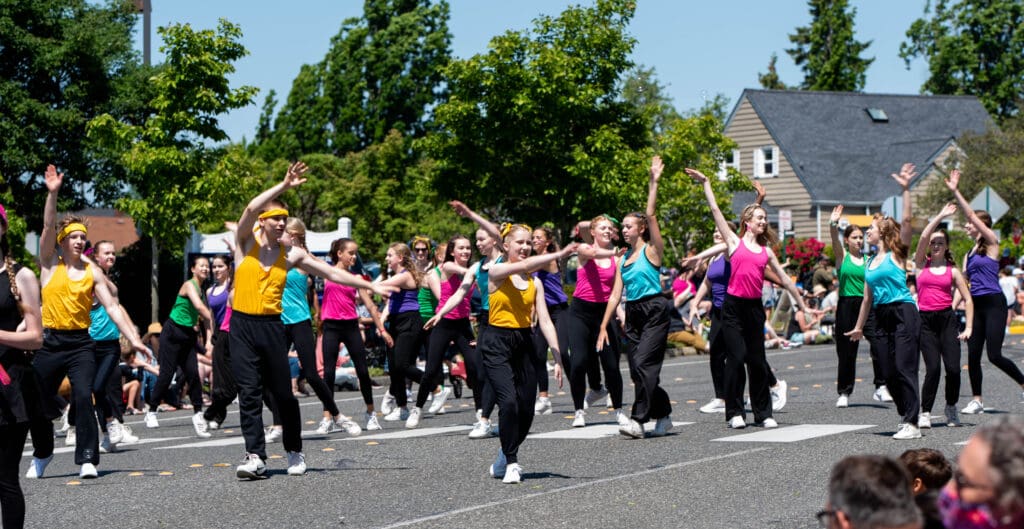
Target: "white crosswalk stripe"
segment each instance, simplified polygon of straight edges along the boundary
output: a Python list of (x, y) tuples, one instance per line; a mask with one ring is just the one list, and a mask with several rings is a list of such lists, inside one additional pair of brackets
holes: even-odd
[(789, 443), (848, 432), (872, 428), (877, 425), (851, 425), (829, 424), (805, 424), (764, 430), (751, 433), (713, 439), (713, 441), (726, 442), (754, 442)]

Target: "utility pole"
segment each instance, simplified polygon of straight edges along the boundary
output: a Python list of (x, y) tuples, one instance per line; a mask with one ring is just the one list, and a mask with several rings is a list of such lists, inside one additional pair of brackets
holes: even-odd
[[(159, 293), (158, 289), (159, 279), (159, 248), (155, 237), (151, 237), (151, 315), (150, 322), (159, 322)], [(137, 11), (143, 15), (143, 52), (144, 66), (151, 66), (151, 52), (152, 0), (134, 0)]]

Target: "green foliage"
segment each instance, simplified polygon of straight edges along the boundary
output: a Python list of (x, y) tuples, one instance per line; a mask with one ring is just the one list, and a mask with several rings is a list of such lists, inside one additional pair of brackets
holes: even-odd
[(4, 205), (8, 221), (5, 237), (8, 245), (9, 256), (21, 265), (31, 267), (37, 274), (39, 271), (37, 261), (32, 254), (28, 252), (25, 246), (25, 238), (28, 230), (26, 220), (15, 210), (10, 207), (13, 202), (13, 197), (8, 189), (0, 194), (0, 204)]
[(671, 122), (681, 116), (672, 103), (672, 99), (665, 92), (665, 87), (658, 82), (654, 68), (647, 68), (640, 65), (633, 68), (631, 72), (627, 73), (621, 88), (621, 99), (634, 108), (645, 122), (649, 123), (652, 136), (652, 146), (656, 138), (664, 134)]
[(31, 225), (40, 225), (45, 193), (42, 174), (48, 162), (57, 165), (66, 175), (60, 209), (78, 209), (86, 204), (87, 184), (109, 168), (92, 157), (84, 142), (86, 123), (95, 116), (106, 112), (121, 118), (138, 98), (120, 79), (140, 69), (132, 48), (132, 29), (136, 20), (129, 2), (110, 0), (103, 3), (84, 0), (5, 0), (0, 3), (0, 138), (0, 175), (5, 176), (0, 191), (11, 191), (14, 201), (6, 204), (19, 211)]
[(900, 56), (909, 64), (912, 58), (923, 57), (928, 60), (930, 76), (922, 87), (922, 92), (934, 94), (965, 94), (977, 96), (991, 114), (1000, 120), (1016, 115), (1020, 108), (1019, 103), (1024, 97), (1024, 5), (1018, 0), (936, 0), (933, 13), (926, 7), (925, 17), (915, 21), (907, 32), (907, 41), (900, 45)]
[(778, 74), (776, 66), (778, 58), (777, 54), (773, 52), (772, 54), (767, 68), (768, 72), (763, 74), (758, 72), (758, 81), (762, 88), (772, 90), (784, 90), (789, 89), (781, 80)]
[(854, 39), (855, 8), (849, 8), (847, 0), (808, 0), (812, 20), (809, 26), (799, 27), (789, 37), (795, 48), (785, 50), (803, 71), (805, 76), (800, 88), (808, 90), (835, 91), (862, 91), (866, 81), (866, 71), (875, 58), (863, 59), (861, 55), (870, 45), (872, 41), (860, 42)]
[[(125, 182), (134, 190), (134, 195), (117, 201), (117, 206), (135, 219), (143, 232), (154, 237), (160, 246), (178, 253), (189, 232), (191, 225), (205, 222), (224, 214), (224, 204), (236, 202), (248, 194), (245, 171), (224, 170), (238, 167), (239, 150), (209, 147), (206, 142), (218, 142), (228, 139), (218, 123), (218, 116), (230, 110), (250, 104), (257, 91), (251, 87), (231, 88), (226, 77), (234, 71), (233, 63), (248, 53), (240, 43), (241, 29), (225, 20), (221, 20), (217, 30), (194, 30), (188, 25), (175, 25), (158, 29), (165, 43), (166, 62), (151, 80), (154, 96), (149, 103), (150, 114), (140, 125), (122, 121), (109, 114), (101, 115), (90, 122), (87, 131), (98, 150), (126, 170)], [(231, 154), (223, 164), (218, 163), (226, 153)]]

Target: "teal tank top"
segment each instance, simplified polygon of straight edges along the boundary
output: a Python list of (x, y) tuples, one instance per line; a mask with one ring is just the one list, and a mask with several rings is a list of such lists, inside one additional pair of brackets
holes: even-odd
[(282, 308), (281, 319), (284, 324), (288, 325), (302, 322), (311, 319), (310, 310), (306, 295), (308, 283), (307, 275), (302, 273), (297, 268), (293, 268), (287, 272), (285, 285), (282, 297)]
[(118, 329), (107, 313), (105, 309), (102, 305), (97, 304), (92, 308), (90, 313), (91, 321), (89, 332), (91, 338), (95, 341), (102, 341), (117, 340), (121, 337)]
[(876, 269), (871, 269), (869, 261), (865, 271), (865, 280), (872, 290), (873, 302), (874, 306), (895, 303), (915, 303), (908, 287), (906, 271), (897, 265), (894, 261), (891, 253), (887, 253), (881, 264)]
[(641, 255), (631, 264), (625, 265), (632, 252), (631, 248), (624, 256), (621, 271), (625, 298), (627, 302), (637, 300), (661, 293), (660, 271), (646, 258), (646, 244), (640, 249)]

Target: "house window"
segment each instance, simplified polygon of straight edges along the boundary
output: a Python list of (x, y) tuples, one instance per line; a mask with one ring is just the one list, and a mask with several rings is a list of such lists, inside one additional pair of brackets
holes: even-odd
[(768, 178), (777, 177), (779, 173), (779, 151), (777, 147), (771, 146), (764, 146), (754, 150), (754, 178)]
[(721, 164), (718, 173), (719, 180), (726, 180), (728, 176), (728, 169), (731, 168), (735, 169), (736, 171), (740, 171), (740, 149), (734, 149), (727, 153), (724, 160)]

